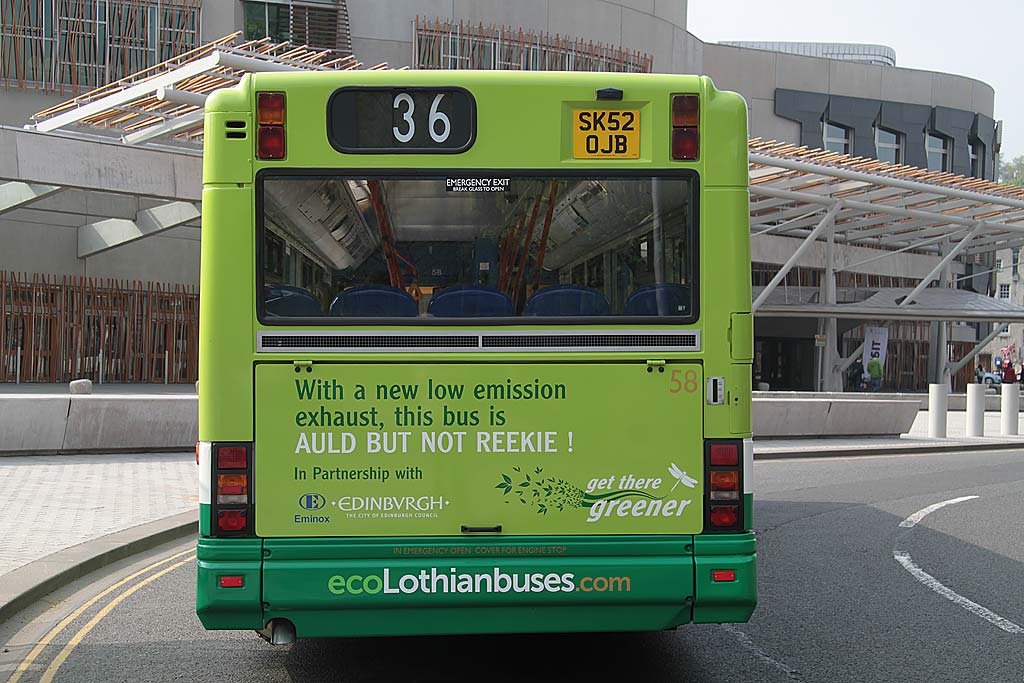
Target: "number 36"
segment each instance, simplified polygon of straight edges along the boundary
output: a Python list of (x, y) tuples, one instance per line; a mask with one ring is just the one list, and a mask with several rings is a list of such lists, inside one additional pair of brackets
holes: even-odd
[[(416, 129), (416, 124), (414, 118), (415, 104), (411, 94), (402, 92), (396, 95), (393, 102), (393, 108), (400, 114), (402, 121), (391, 129), (396, 140), (401, 143), (408, 143), (413, 139)], [(436, 143), (444, 143), (449, 137), (451, 130), (451, 123), (447, 115), (438, 110), (445, 93), (435, 95), (428, 114), (427, 128), (431, 138)], [(440, 132), (437, 128), (440, 123)]]

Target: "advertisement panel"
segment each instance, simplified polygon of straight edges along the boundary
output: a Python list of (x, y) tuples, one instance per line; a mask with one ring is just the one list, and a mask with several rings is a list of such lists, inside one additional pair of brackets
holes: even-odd
[(257, 534), (264, 537), (458, 535), (475, 532), (507, 535), (604, 534), (688, 534), (701, 532), (703, 513), (702, 373), (699, 364), (667, 363), (658, 367), (635, 363), (495, 364), (426, 363), (357, 364), (260, 364), (256, 369), (255, 509)]

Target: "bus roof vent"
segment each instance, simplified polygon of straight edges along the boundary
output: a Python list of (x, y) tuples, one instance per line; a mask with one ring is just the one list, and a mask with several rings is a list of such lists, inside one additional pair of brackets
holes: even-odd
[(482, 347), (486, 349), (508, 351), (573, 350), (582, 351), (601, 351), (605, 350), (626, 351), (636, 350), (641, 351), (700, 351), (699, 332), (695, 331), (679, 332), (652, 332), (644, 331), (602, 332), (581, 333), (563, 332), (486, 335), (482, 336)]
[(447, 334), (443, 335), (398, 333), (391, 334), (381, 333), (369, 334), (320, 332), (316, 333), (290, 334), (286, 333), (259, 333), (259, 351), (287, 351), (304, 352), (327, 351), (339, 352), (344, 351), (360, 351), (364, 352), (383, 351), (458, 350), (476, 350), (479, 346), (479, 337), (475, 334)]

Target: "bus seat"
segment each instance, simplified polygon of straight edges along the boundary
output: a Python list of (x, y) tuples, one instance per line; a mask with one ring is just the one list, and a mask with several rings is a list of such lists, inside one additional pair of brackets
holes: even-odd
[(479, 286), (464, 286), (460, 285), (444, 289), (434, 294), (428, 308), (428, 313), (437, 317), (500, 317), (513, 315), (513, 303), (510, 297), (497, 289)]
[(609, 303), (605, 295), (597, 289), (573, 284), (562, 284), (543, 288), (534, 293), (527, 302), (525, 312), (526, 316), (603, 316), (609, 314)]
[[(691, 308), (691, 291), (688, 285), (669, 283), (662, 283), (642, 287), (634, 292), (627, 300), (622, 315), (631, 316), (682, 316), (689, 315)], [(662, 311), (659, 315), (659, 302)]]
[(339, 293), (331, 304), (330, 316), (361, 317), (416, 317), (418, 313), (418, 304), (412, 295), (401, 289), (383, 285), (358, 285), (346, 289)]
[(265, 311), (269, 316), (288, 317), (318, 317), (324, 315), (319, 300), (310, 292), (302, 288), (285, 285), (271, 285), (264, 288), (265, 296)]

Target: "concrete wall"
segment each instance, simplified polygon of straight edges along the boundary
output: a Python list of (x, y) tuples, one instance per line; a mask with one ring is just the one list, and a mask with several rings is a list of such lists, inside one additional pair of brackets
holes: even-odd
[(64, 395), (0, 394), (0, 453), (28, 452), (101, 451), (148, 449), (171, 449), (192, 450), (197, 439), (198, 427), (197, 397), (193, 395)]
[[(870, 258), (879, 256), (879, 250), (842, 244), (835, 244), (836, 267), (850, 272), (922, 279), (939, 262), (939, 257), (935, 256), (905, 252), (893, 255), (853, 268), (845, 268), (849, 264), (854, 264)], [(751, 238), (751, 260), (756, 263), (783, 264), (794, 252), (802, 240), (798, 238), (773, 235), (768, 234)], [(797, 261), (796, 267), (822, 269), (825, 260), (826, 242), (818, 241), (806, 250)], [(963, 270), (963, 264), (955, 263), (950, 267), (954, 275)]]
[(803, 398), (800, 393), (801, 398), (774, 398), (756, 397), (753, 402), (753, 433), (755, 438), (827, 437), (850, 436), (898, 436), (909, 431), (920, 409), (918, 400), (878, 399), (871, 397), (851, 398)]

